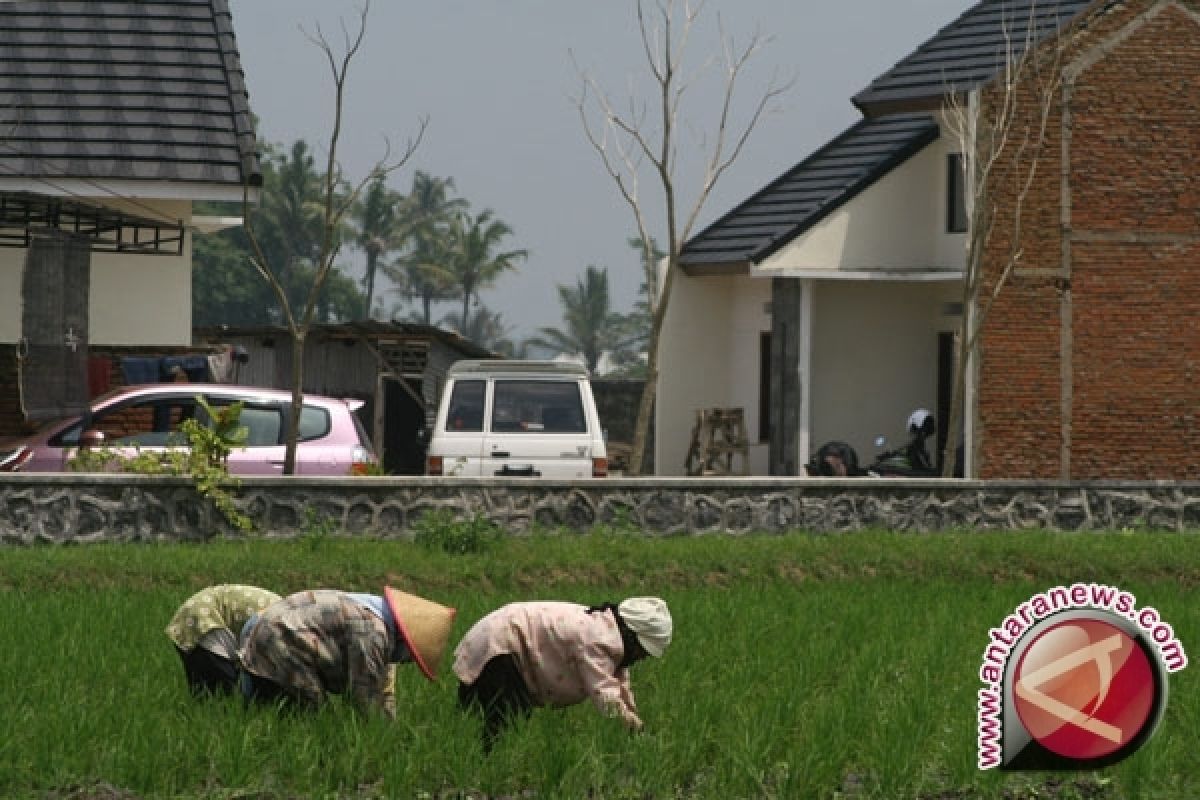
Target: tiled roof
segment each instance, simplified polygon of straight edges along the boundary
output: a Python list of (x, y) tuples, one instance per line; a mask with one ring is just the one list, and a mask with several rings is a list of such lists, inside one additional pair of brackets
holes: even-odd
[(898, 114), (889, 117), (862, 120), (688, 241), (682, 253), (681, 262), (685, 268), (739, 265), (759, 262), (783, 246), (939, 136), (937, 124), (929, 114)]
[(24, 0), (0, 4), (0, 178), (63, 179), (147, 181), (233, 186), (261, 183), (249, 105), (227, 0)]
[(1032, 26), (1035, 40), (1042, 39), (1073, 19), (1098, 0), (984, 0), (973, 6), (852, 98), (856, 106), (869, 116), (900, 111), (938, 108), (948, 90), (962, 91), (987, 81), (999, 71), (1004, 62), (1008, 42), (1018, 54), (1022, 50)]

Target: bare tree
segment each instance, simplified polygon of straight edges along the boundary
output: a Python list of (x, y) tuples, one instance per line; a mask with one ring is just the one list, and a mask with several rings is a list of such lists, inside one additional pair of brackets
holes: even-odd
[[(748, 138), (776, 98), (790, 88), (791, 80), (780, 84), (774, 76), (752, 105), (743, 123), (735, 123), (733, 105), (739, 81), (747, 65), (770, 40), (756, 33), (741, 48), (727, 35), (719, 17), (720, 62), (724, 70), (724, 81), (710, 146), (699, 145), (705, 156), (702, 177), (690, 206), (681, 202), (677, 174), (679, 144), (677, 134), (684, 97), (696, 75), (687, 76), (680, 74), (689, 39), (704, 6), (704, 0), (636, 0), (636, 16), (646, 63), (655, 88), (655, 96), (646, 104), (631, 97), (627, 111), (620, 111), (589, 74), (579, 69), (582, 88), (575, 102), (587, 138), (633, 215), (644, 251), (644, 274), (651, 310), (645, 385), (640, 401), (628, 473), (640, 475), (658, 376), (658, 348), (674, 277), (679, 268), (680, 254), (713, 187), (743, 150)], [(661, 192), (665, 236), (652, 234), (648, 207), (639, 192), (639, 176), (647, 165)], [(656, 242), (666, 247), (665, 259), (656, 262), (653, 249)]]
[[(1070, 28), (1054, 34), (1039, 46), (1042, 30), (1048, 23), (1057, 25), (1058, 19), (1039, 15), (1037, 4), (1032, 3), (1023, 35), (1013, 36), (1010, 20), (1003, 20), (1002, 66), (987, 86), (967, 92), (948, 90), (944, 113), (948, 129), (958, 142), (963, 172), (967, 234), (963, 287), (963, 312), (956, 338), (954, 381), (943, 458), (943, 477), (953, 477), (965, 414), (968, 373), (978, 361), (981, 333), (995, 302), (1025, 256), (1022, 243), (1028, 199), (1046, 154), (1048, 128), (1056, 110), (1060, 108), (1064, 73), (1064, 59), (1076, 34)], [(991, 250), (993, 235), (1007, 237), (998, 250)], [(1005, 230), (997, 232), (996, 225), (1002, 202)], [(999, 251), (999, 259), (987, 256)], [(997, 192), (1003, 185), (1009, 191)]]
[(243, 192), (243, 211), (246, 232), (254, 255), (252, 263), (276, 294), (292, 340), (292, 407), (286, 439), (284, 474), (294, 473), (299, 421), (303, 398), (305, 342), (313, 320), (322, 288), (332, 268), (340, 247), (343, 221), (367, 185), (374, 180), (381, 180), (407, 163), (420, 143), (429, 120), (422, 118), (416, 135), (408, 141), (401, 157), (393, 158), (386, 140), (384, 156), (375, 163), (367, 176), (344, 192), (339, 190), (345, 185), (337, 155), (343, 117), (345, 87), (350, 65), (362, 45), (366, 30), (369, 2), (364, 2), (359, 11), (357, 31), (350, 31), (342, 23), (343, 45), (339, 56), (318, 25), (314, 34), (305, 33), (308, 39), (321, 50), (327, 60), (335, 89), (333, 121), (329, 140), (323, 191), (321, 242), (316, 256), (314, 277), (303, 309), (293, 309), (280, 276), (280, 265), (270, 263), (258, 241), (253, 226), (248, 188)]

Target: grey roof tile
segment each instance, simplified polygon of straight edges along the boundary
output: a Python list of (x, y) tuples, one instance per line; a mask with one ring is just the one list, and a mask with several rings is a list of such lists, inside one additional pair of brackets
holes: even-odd
[(688, 241), (680, 257), (684, 267), (736, 265), (759, 262), (785, 245), (937, 137), (938, 127), (931, 115), (920, 113), (896, 115), (860, 121)]
[(26, 0), (0, 3), (0, 125), (8, 131), (0, 149), (0, 174), (46, 180), (98, 178), (210, 183), (237, 186), (262, 182), (249, 106), (227, 0)]
[(1008, 41), (1019, 53), (1027, 39), (1041, 40), (1072, 20), (1092, 5), (1107, 0), (984, 0), (973, 6), (853, 97), (854, 104), (868, 116), (938, 107), (948, 90), (963, 91), (990, 80), (1003, 65)]

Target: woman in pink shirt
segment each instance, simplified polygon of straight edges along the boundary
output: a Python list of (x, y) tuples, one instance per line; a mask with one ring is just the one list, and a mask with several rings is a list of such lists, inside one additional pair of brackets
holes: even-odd
[(636, 731), (643, 727), (630, 685), (627, 667), (648, 656), (660, 657), (671, 640), (674, 625), (665, 601), (655, 597), (633, 597), (616, 605), (609, 603), (591, 607), (565, 602), (527, 602), (508, 604), (482, 618), (467, 633), (455, 651), (454, 671), (459, 679), (459, 706), (481, 712), (484, 719), (482, 738), (485, 752), (490, 751), (497, 735), (514, 716), (527, 716), (534, 706), (566, 707), (590, 698), (601, 713), (620, 717), (629, 729)]

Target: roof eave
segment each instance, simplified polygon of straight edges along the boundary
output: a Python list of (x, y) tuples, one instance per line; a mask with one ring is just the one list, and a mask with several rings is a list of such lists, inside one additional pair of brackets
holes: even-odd
[(740, 259), (735, 261), (715, 262), (688, 262), (681, 260), (680, 269), (690, 277), (707, 277), (729, 275), (749, 275), (754, 263), (746, 259)]
[(918, 96), (901, 100), (895, 99), (887, 101), (872, 101), (869, 97), (857, 96), (851, 100), (855, 106), (865, 117), (873, 119), (900, 113), (917, 113), (922, 112), (935, 113), (942, 110), (945, 106), (949, 92), (940, 92), (936, 94)]

